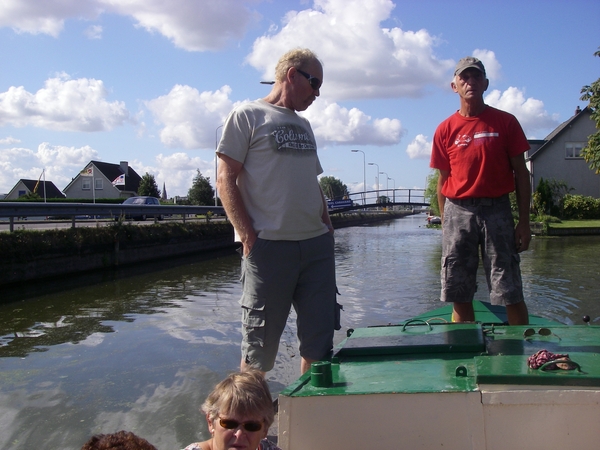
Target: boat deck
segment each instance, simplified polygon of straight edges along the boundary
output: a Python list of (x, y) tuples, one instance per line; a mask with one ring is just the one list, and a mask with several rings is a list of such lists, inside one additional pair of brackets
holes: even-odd
[[(349, 330), (349, 336), (339, 347), (330, 361), (316, 363), (311, 370), (280, 394), (279, 440), (285, 450), (297, 448), (299, 435), (322, 429), (324, 434), (327, 422), (336, 423), (331, 415), (340, 414), (349, 430), (360, 426), (362, 413), (378, 418), (379, 422), (388, 424), (387, 433), (423, 446), (413, 448), (435, 448), (447, 440), (431, 436), (433, 423), (436, 432), (452, 434), (458, 448), (512, 448), (508, 446), (492, 446), (487, 437), (493, 435), (490, 424), (508, 422), (522, 416), (508, 407), (500, 414), (495, 406), (502, 404), (528, 404), (527, 413), (534, 417), (539, 403), (558, 402), (564, 406), (548, 416), (553, 419), (572, 409), (586, 412), (587, 418), (574, 427), (567, 421), (555, 430), (568, 433), (588, 425), (587, 419), (600, 421), (600, 326), (568, 326), (533, 316), (529, 326), (508, 326), (504, 324), (504, 309), (477, 302), (476, 307), (476, 323), (450, 324), (451, 306), (415, 318), (402, 324)], [(568, 354), (573, 363), (569, 365), (570, 370), (535, 370), (528, 367), (527, 359), (541, 349), (557, 354)], [(404, 419), (397, 431), (381, 409)], [(358, 448), (370, 441), (350, 440), (347, 448)], [(526, 401), (523, 392), (541, 391)], [(394, 439), (381, 438), (381, 445), (393, 445)], [(598, 435), (597, 428), (590, 423), (588, 429)], [(522, 449), (520, 443), (505, 441)], [(355, 418), (352, 408), (360, 410)], [(370, 426), (374, 431), (380, 424)], [(558, 393), (556, 399), (550, 391)]]

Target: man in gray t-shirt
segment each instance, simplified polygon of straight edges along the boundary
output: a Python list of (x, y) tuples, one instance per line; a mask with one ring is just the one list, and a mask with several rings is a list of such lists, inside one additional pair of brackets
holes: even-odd
[(252, 366), (264, 372), (272, 370), (282, 333), (292, 305), (296, 311), (302, 373), (309, 369), (311, 363), (327, 356), (332, 347), (337, 314), (333, 244), (333, 229), (317, 176), (323, 172), (317, 155), (316, 142), (309, 122), (295, 113), (307, 109), (319, 94), (323, 75), (322, 66), (314, 53), (307, 49), (295, 49), (282, 56), (276, 67), (276, 80), (270, 93), (263, 99), (244, 104), (234, 110), (227, 119), (217, 153), (220, 158), (217, 185), (226, 212), (235, 229), (236, 241), (242, 242), (242, 355), (241, 368)]

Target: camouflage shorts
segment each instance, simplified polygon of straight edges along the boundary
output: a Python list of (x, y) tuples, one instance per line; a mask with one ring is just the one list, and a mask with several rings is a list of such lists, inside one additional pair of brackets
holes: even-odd
[(498, 305), (512, 305), (523, 301), (522, 283), (520, 269), (520, 257), (515, 246), (514, 224), (508, 195), (497, 198), (479, 198), (459, 200), (447, 199), (445, 203), (443, 223), (441, 283), (442, 287), (441, 300), (447, 302), (471, 302), (477, 289), (476, 276), (481, 252), (481, 258), (486, 276), (491, 303)]

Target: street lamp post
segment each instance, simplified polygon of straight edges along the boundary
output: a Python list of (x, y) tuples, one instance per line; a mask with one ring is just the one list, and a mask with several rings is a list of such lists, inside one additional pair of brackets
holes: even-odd
[(215, 206), (218, 206), (217, 184), (217, 178), (218, 160), (218, 156), (216, 152), (216, 151), (218, 147), (218, 130), (224, 126), (222, 125), (221, 125), (216, 128), (215, 133), (215, 178), (214, 182), (215, 186)]
[(392, 180), (393, 182), (393, 203), (395, 203), (395, 180), (393, 178), (389, 178), (388, 176), (388, 180)]
[(380, 172), (378, 173), (386, 175), (386, 196), (389, 193), (387, 192), (389, 189), (388, 190), (388, 185), (389, 175), (385, 172)]
[(379, 165), (376, 163), (369, 162), (368, 165), (373, 165), (377, 166), (376, 185), (377, 197), (376, 201), (378, 200), (379, 196)]
[(360, 150), (351, 150), (351, 152), (359, 152), (363, 154), (363, 205), (366, 205), (366, 159), (365, 152)]
[(389, 196), (388, 181), (389, 177), (387, 173), (382, 171), (378, 173), (383, 174), (386, 176), (386, 195), (385, 193), (386, 204), (389, 200)]

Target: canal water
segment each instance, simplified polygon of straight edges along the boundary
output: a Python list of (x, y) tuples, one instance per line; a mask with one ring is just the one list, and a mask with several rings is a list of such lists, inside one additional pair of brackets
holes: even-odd
[[(175, 450), (209, 436), (199, 407), (213, 385), (239, 366), (240, 314), (239, 256), (230, 253), (216, 258), (170, 261), (119, 272), (37, 287), (39, 291), (3, 292), (0, 296), (0, 449), (21, 449), (78, 450), (91, 435), (127, 429), (146, 438), (161, 450)], [(347, 328), (398, 322), (439, 306), (440, 229), (428, 229), (423, 214), (374, 225), (336, 230), (337, 282), (343, 307), (342, 330), (336, 333), (336, 343), (343, 339)], [(586, 237), (533, 238), (531, 249), (522, 255), (524, 289), (530, 312), (567, 324), (580, 324), (582, 315), (589, 315), (595, 324), (600, 324), (600, 236)], [(285, 330), (275, 368), (267, 376), (274, 395), (299, 376), (299, 362), (293, 313)], [(485, 279), (481, 276), (477, 299), (486, 300)]]

